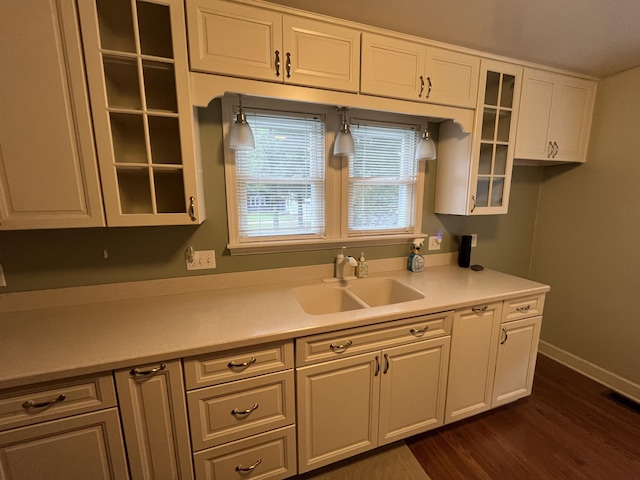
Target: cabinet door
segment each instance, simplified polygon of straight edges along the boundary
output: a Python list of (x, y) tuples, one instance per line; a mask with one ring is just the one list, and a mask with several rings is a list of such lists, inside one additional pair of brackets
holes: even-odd
[(498, 348), (493, 391), (492, 407), (496, 407), (513, 401), (531, 394), (539, 339), (542, 316), (519, 320), (501, 324), (500, 344)]
[(515, 157), (523, 159), (541, 159), (546, 160), (553, 150), (548, 147), (548, 137), (554, 91), (554, 83), (552, 74), (525, 69), (524, 73), (516, 142)]
[(585, 162), (595, 96), (596, 82), (553, 73), (529, 69), (525, 69), (515, 154), (518, 159), (542, 160), (546, 162)]
[(362, 50), (361, 93), (413, 100), (423, 99), (427, 89), (426, 80), (424, 76), (425, 67), (426, 49), (425, 45), (405, 40), (364, 32), (362, 36)]
[(434, 212), (443, 214), (464, 215), (506, 214), (508, 210), (514, 153), (515, 135), (519, 109), (520, 91), (522, 80), (522, 68), (508, 63), (482, 60), (476, 112), (476, 118), (472, 135), (464, 134), (454, 122), (447, 121), (440, 123), (435, 199)]
[(553, 141), (556, 149), (552, 156), (552, 161), (585, 162), (595, 95), (595, 82), (562, 76), (556, 81), (552, 115), (549, 130), (549, 140)]
[(382, 373), (380, 401), (379, 446), (443, 425), (449, 355), (450, 337), (446, 336), (418, 343), (389, 349), (382, 352)]
[(484, 61), (481, 85), (481, 97), (478, 103), (478, 112), (474, 134), (472, 176), (470, 214), (506, 214), (508, 210), (513, 163), (515, 135), (519, 105), (522, 67), (496, 62)]
[(360, 32), (349, 28), (320, 21), (299, 17), (285, 15), (283, 22), (284, 82), (289, 83), (338, 90), (357, 92), (359, 87), (360, 69)]
[(46, 479), (51, 480), (124, 480), (129, 479), (117, 410), (114, 408), (6, 431), (0, 434), (0, 470), (3, 479), (20, 480)]
[(426, 52), (425, 86), (424, 99), (430, 103), (471, 108), (475, 108), (478, 94), (478, 85), (480, 66), (480, 58), (470, 55), (433, 47), (427, 47)]
[(0, 116), (0, 229), (24, 229), (86, 227), (104, 226), (104, 221), (87, 92), (84, 80), (84, 68), (74, 0), (40, 0), (29, 3), (28, 8), (18, 1), (5, 1), (0, 4), (0, 16), (3, 20), (0, 45), (0, 100), (2, 112)]
[(193, 478), (186, 407), (184, 396), (183, 380), (180, 362), (176, 361), (160, 365), (147, 365), (115, 372), (118, 395), (131, 472), (133, 480), (143, 479), (152, 480), (185, 480)]
[(182, 0), (136, 1), (92, 1), (79, 2), (79, 8), (91, 101), (107, 222), (109, 226), (195, 224), (204, 221), (204, 206), (200, 161), (195, 149), (193, 126), (194, 112), (191, 104), (183, 5)]
[(299, 474), (377, 447), (380, 367), (380, 352), (365, 354), (310, 366), (297, 369), (297, 394), (298, 464)]
[(190, 59), (192, 69), (207, 72), (281, 82), (283, 78), (284, 56), (282, 49), (282, 17), (280, 13), (227, 1), (211, 0), (194, 0), (187, 3), (187, 19), (189, 27)]
[(481, 305), (458, 311), (454, 314), (445, 417), (445, 424), (488, 410), (491, 406), (492, 390), (498, 342), (502, 303), (498, 302), (490, 304)]

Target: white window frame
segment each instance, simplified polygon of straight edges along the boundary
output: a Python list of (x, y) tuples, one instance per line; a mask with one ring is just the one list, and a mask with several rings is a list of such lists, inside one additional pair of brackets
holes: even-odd
[[(226, 195), (229, 239), (228, 248), (232, 255), (245, 254), (331, 249), (345, 245), (390, 245), (407, 243), (408, 240), (421, 235), (425, 177), (425, 161), (418, 162), (415, 217), (414, 226), (412, 232), (356, 235), (348, 235), (348, 206), (349, 170), (348, 157), (333, 156), (333, 144), (340, 127), (341, 117), (335, 106), (252, 97), (242, 97), (243, 109), (318, 115), (325, 118), (325, 235), (320, 237), (297, 237), (258, 239), (240, 239), (237, 194), (235, 159), (235, 151), (229, 147), (229, 132), (235, 120), (235, 114), (238, 108), (238, 95), (225, 95), (222, 100), (223, 141)], [(348, 121), (367, 121), (391, 124), (413, 124), (421, 132), (426, 126), (426, 118), (413, 116), (353, 109), (348, 112)], [(355, 123), (351, 128), (358, 128)]]

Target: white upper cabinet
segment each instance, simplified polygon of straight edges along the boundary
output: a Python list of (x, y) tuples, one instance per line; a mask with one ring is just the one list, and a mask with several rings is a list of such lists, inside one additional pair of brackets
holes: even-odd
[(442, 122), (439, 129), (438, 158), (436, 169), (435, 213), (465, 215), (505, 214), (508, 209), (514, 150), (514, 141), (519, 105), (522, 70), (520, 66), (483, 59), (482, 66), (475, 126), (472, 134), (464, 134), (458, 126), (451, 121)]
[(84, 68), (74, 0), (41, 0), (30, 2), (28, 7), (17, 1), (4, 1), (0, 3), (0, 18), (4, 19), (0, 34), (0, 126), (0, 229), (25, 229), (87, 227), (104, 226), (104, 221), (88, 100), (84, 77)]
[(596, 89), (596, 82), (539, 70), (525, 69), (524, 74), (515, 156), (517, 159), (530, 160), (541, 160), (548, 163), (557, 162), (585, 162)]
[(402, 39), (365, 32), (362, 35), (362, 60), (361, 93), (469, 108), (475, 108), (478, 88), (480, 57), (473, 56)]
[(204, 220), (201, 171), (194, 141), (194, 116), (191, 104), (183, 2), (179, 0), (132, 1), (128, 0), (93, 0), (79, 2), (79, 9), (105, 209), (108, 226), (197, 224)]
[(248, 5), (219, 0), (196, 0), (187, 3), (187, 19), (189, 27), (190, 56), (191, 68), (198, 71), (336, 90), (357, 92), (360, 69), (360, 32), (354, 29), (318, 20), (286, 14)]

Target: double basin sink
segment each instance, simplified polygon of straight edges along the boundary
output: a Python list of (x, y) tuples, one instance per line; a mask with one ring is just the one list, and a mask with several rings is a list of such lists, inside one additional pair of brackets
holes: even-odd
[(319, 284), (294, 288), (293, 292), (298, 302), (307, 313), (317, 315), (342, 312), (424, 299), (424, 295), (420, 292), (395, 279), (387, 277), (377, 277)]

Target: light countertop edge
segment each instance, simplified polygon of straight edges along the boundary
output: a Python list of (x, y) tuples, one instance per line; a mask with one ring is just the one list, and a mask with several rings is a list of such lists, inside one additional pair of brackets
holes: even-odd
[(456, 309), (477, 304), (549, 292), (548, 285), (487, 269), (477, 272), (448, 265), (427, 268), (418, 274), (404, 270), (383, 272), (370, 275), (392, 277), (422, 292), (426, 298), (408, 302), (333, 314), (312, 315), (305, 312), (294, 297), (293, 287), (321, 283), (318, 279), (289, 281), (276, 284), (211, 290), (137, 298), (0, 313), (0, 390), (35, 383), (107, 371), (284, 340), (337, 330), (379, 323), (413, 316)]

